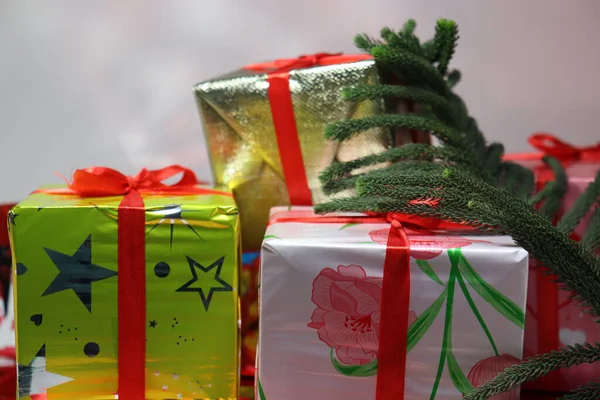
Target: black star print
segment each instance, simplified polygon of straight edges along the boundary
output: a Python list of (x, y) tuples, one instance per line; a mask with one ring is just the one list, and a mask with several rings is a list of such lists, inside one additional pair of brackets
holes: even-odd
[(149, 321), (149, 327), (154, 328), (156, 328), (157, 324), (156, 320), (151, 320), (153, 321)]
[(91, 263), (91, 234), (85, 240), (79, 247), (72, 256), (68, 255), (46, 248), (44, 248), (47, 254), (59, 270), (59, 273), (42, 295), (48, 295), (69, 289), (72, 289), (91, 314), (91, 283), (115, 276), (117, 272)]
[[(192, 275), (192, 279), (175, 291), (180, 292), (198, 292), (202, 301), (205, 310), (208, 311), (214, 292), (228, 292), (233, 291), (232, 286), (223, 280), (220, 276), (221, 270), (223, 265), (224, 257), (222, 257), (207, 267), (203, 266), (188, 256), (186, 256)], [(216, 269), (213, 280), (220, 285), (218, 286), (211, 286), (207, 296), (201, 287), (197, 288), (190, 287), (192, 284), (198, 281), (198, 276), (196, 271), (196, 267), (205, 273), (209, 273), (211, 270)]]

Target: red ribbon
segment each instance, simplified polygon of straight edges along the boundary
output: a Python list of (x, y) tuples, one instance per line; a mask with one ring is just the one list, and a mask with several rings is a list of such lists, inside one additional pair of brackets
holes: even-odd
[(427, 229), (441, 229), (468, 228), (466, 226), (436, 219), (396, 213), (352, 216), (318, 216), (314, 215), (283, 217), (278, 217), (276, 212), (272, 217), (269, 224), (284, 223), (334, 223), (342, 224), (357, 223), (391, 223), (390, 232), (388, 238), (384, 266), (382, 292), (378, 364), (376, 391), (376, 400), (399, 400), (404, 399), (407, 338), (408, 326), (410, 291), (410, 243), (402, 224), (418, 226)]
[(547, 133), (537, 133), (530, 136), (528, 141), (530, 145), (540, 152), (534, 153), (521, 153), (506, 155), (504, 160), (515, 161), (540, 160), (545, 156), (551, 156), (556, 158), (562, 162), (591, 161), (600, 161), (600, 143), (592, 146), (582, 147), (578, 147), (563, 141), (551, 134)]
[[(165, 194), (176, 195), (213, 194), (231, 196), (231, 194), (195, 186), (200, 184), (192, 170), (175, 165), (152, 171), (144, 169), (134, 177), (127, 176), (113, 169), (102, 167), (94, 167), (76, 170), (67, 188), (37, 190), (36, 193), (63, 194), (77, 195), (83, 198), (125, 195), (118, 207), (118, 336), (119, 340), (118, 351), (118, 398), (130, 400), (145, 400), (145, 374), (146, 298), (145, 275), (145, 208), (141, 194)], [(169, 185), (161, 182), (182, 173), (182, 177), (177, 183)]]
[(297, 58), (287, 59), (281, 59), (269, 62), (247, 65), (245, 69), (267, 74), (268, 87), (267, 92), (276, 136), (279, 150), (279, 154), (290, 203), (294, 205), (312, 205), (312, 195), (308, 183), (299, 138), (289, 82), (291, 70), (361, 61), (373, 59), (368, 55), (350, 55), (317, 53), (312, 55), (304, 55)]

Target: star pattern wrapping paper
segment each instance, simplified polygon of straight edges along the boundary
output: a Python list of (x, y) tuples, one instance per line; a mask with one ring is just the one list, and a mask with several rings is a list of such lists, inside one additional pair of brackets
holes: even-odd
[[(198, 84), (194, 89), (207, 141), (215, 182), (229, 187), (233, 192), (240, 210), (244, 251), (259, 251), (266, 226), (271, 206), (288, 205), (289, 200), (267, 92), (269, 86), (266, 75), (242, 69), (236, 72)], [(376, 84), (379, 78), (374, 61), (357, 62), (292, 70), (289, 74), (289, 85), (303, 161), (309, 187), (315, 204), (327, 198), (320, 189), (319, 173), (335, 161), (348, 161), (381, 151), (391, 146), (391, 135), (387, 130), (373, 129), (343, 143), (326, 140), (323, 134), (324, 128), (331, 123), (347, 119), (357, 119), (383, 113), (383, 104), (379, 101), (365, 101), (358, 104), (345, 101), (342, 96), (342, 88), (358, 84)]]
[[(117, 209), (122, 197), (86, 198), (37, 193), (32, 195), (14, 208), (10, 216), (15, 222), (10, 228), (14, 253), (18, 379), (19, 398), (30, 399), (45, 393), (48, 399), (114, 399), (117, 391), (118, 308), (117, 289), (119, 271), (117, 261), (118, 244), (117, 239), (118, 214)], [(238, 282), (240, 257), (238, 212), (232, 197), (210, 194), (187, 196), (143, 196), (145, 207), (146, 307), (146, 399), (235, 399), (238, 395), (239, 377), (239, 315)]]

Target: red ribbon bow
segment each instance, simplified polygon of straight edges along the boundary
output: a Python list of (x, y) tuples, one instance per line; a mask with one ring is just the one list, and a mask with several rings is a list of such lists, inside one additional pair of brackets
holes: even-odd
[(546, 156), (551, 156), (556, 158), (560, 161), (564, 163), (580, 161), (600, 161), (600, 143), (591, 146), (583, 147), (578, 147), (563, 141), (551, 134), (547, 133), (537, 133), (530, 136), (528, 141), (530, 145), (540, 151), (537, 153), (523, 153), (507, 155), (504, 159), (512, 161), (538, 160)]
[(312, 55), (305, 55), (295, 58), (278, 60), (245, 66), (244, 69), (260, 72), (267, 73), (268, 88), (267, 93), (270, 105), (273, 123), (278, 145), (284, 179), (291, 205), (312, 205), (312, 194), (308, 184), (298, 133), (289, 83), (290, 70), (362, 61), (373, 59), (368, 55), (349, 55), (322, 53), (317, 53)]
[[(156, 170), (142, 169), (135, 177), (127, 176), (113, 169), (104, 167), (93, 167), (76, 170), (67, 188), (49, 189), (40, 189), (33, 193), (64, 194), (77, 195), (84, 198), (93, 197), (124, 196), (118, 207), (118, 356), (118, 394), (120, 399), (135, 400), (145, 400), (145, 362), (146, 350), (145, 346), (146, 326), (145, 225), (145, 207), (141, 194), (197, 195), (209, 194), (233, 196), (229, 193), (198, 187), (199, 182), (192, 170), (176, 165)], [(173, 177), (182, 173), (180, 180), (173, 184), (166, 184), (162, 182)]]
[(438, 219), (398, 213), (372, 213), (354, 216), (318, 215), (311, 213), (296, 214), (292, 212), (282, 212), (290, 217), (272, 215), (269, 224), (284, 223), (328, 223), (341, 224), (364, 223), (391, 223), (387, 244), (384, 265), (380, 320), (377, 379), (376, 388), (376, 400), (398, 400), (404, 398), (405, 384), (406, 355), (410, 294), (410, 243), (402, 224), (415, 226), (421, 229), (431, 230), (446, 229), (474, 229), (468, 226)]

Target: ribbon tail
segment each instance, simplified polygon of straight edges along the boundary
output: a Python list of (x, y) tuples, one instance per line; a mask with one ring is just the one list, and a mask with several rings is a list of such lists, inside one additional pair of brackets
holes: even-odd
[(404, 400), (407, 339), (410, 295), (410, 256), (409, 241), (403, 228), (390, 227), (384, 266), (381, 308), (377, 379), (376, 388), (376, 400)]

